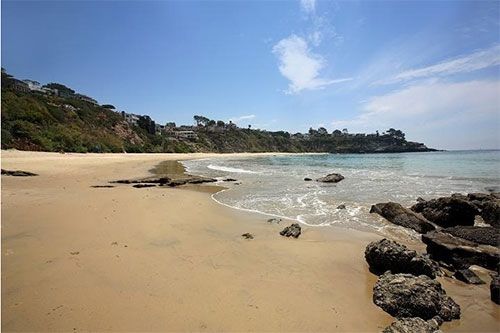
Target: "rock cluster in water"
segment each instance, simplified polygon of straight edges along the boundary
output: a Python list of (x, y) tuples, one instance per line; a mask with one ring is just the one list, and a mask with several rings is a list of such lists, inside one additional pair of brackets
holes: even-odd
[[(386, 328), (383, 332), (433, 332), (437, 330), (442, 320), (447, 321), (460, 318), (460, 307), (449, 297), (434, 278), (442, 272), (438, 265), (445, 267), (445, 271), (452, 271), (446, 274), (471, 285), (486, 283), (470, 269), (470, 265), (476, 265), (492, 271), (490, 287), (491, 300), (500, 305), (500, 279), (498, 274), (500, 267), (500, 193), (472, 193), (467, 195), (457, 194), (427, 201), (421, 198), (410, 208), (406, 208), (397, 203), (390, 202), (373, 205), (370, 212), (379, 214), (392, 223), (414, 230), (422, 234), (421, 239), (426, 245), (427, 255), (421, 255), (401, 244), (385, 239), (368, 244), (365, 251), (365, 257), (372, 272), (380, 276), (374, 288), (374, 303), (389, 313), (399, 319)], [(485, 224), (477, 223), (479, 217)]]

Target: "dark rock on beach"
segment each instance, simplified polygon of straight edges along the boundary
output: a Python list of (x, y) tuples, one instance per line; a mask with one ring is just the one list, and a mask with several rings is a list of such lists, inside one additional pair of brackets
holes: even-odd
[(142, 184), (135, 184), (131, 187), (137, 188), (141, 188), (156, 187), (156, 185), (154, 184), (144, 184), (140, 183)]
[(305, 176), (304, 181), (312, 181), (312, 178), (306, 177)]
[(382, 333), (435, 333), (439, 332), (439, 320), (433, 319), (426, 321), (418, 317), (412, 318), (402, 318), (397, 320), (383, 330)]
[(280, 235), (288, 237), (292, 237), (297, 238), (300, 236), (301, 232), (301, 228), (299, 224), (295, 223), (289, 226), (285, 227), (280, 233)]
[(387, 239), (383, 239), (379, 241), (372, 242), (366, 247), (365, 254), (365, 258), (368, 263), (372, 273), (379, 275), (389, 270), (392, 274), (399, 273), (407, 273), (415, 275), (426, 275), (434, 279), (440, 272), (439, 266), (432, 260), (424, 256), (419, 254), (415, 251), (409, 249), (405, 246)]
[(409, 209), (406, 208), (397, 203), (391, 202), (386, 203), (379, 203), (371, 207), (370, 213), (376, 213), (380, 215), (388, 220), (393, 223), (405, 227), (410, 228), (420, 233), (425, 233), (436, 228), (430, 223), (425, 218)]
[(409, 274), (392, 274), (386, 271), (379, 279), (376, 283), (373, 290), (373, 300), (375, 304), (391, 315), (398, 318), (413, 317), (419, 317), (425, 320), (438, 316), (445, 321), (449, 321), (460, 318), (460, 306), (444, 292), (439, 282), (424, 275), (416, 276)]
[(427, 201), (421, 201), (411, 207), (412, 210), (423, 215), (428, 220), (442, 227), (449, 227), (459, 225), (474, 225), (475, 216), (479, 213), (478, 209), (468, 201), (466, 197), (462, 195), (455, 195), (448, 197), (444, 197)]
[(490, 288), (491, 300), (497, 304), (500, 304), (500, 276), (497, 274), (496, 274), (492, 276), (492, 280), (490, 284)]
[(337, 206), (337, 209), (346, 209), (346, 206), (344, 204), (340, 204), (342, 205)]
[(196, 184), (209, 183), (216, 182), (217, 180), (213, 178), (197, 177), (192, 177), (187, 179), (187, 183), (192, 184)]
[(345, 177), (340, 174), (336, 173), (332, 173), (322, 177), (315, 180), (319, 182), (331, 183), (335, 183), (339, 182), (344, 179), (344, 178)]
[(226, 178), (222, 180), (225, 182), (234, 182), (238, 180), (231, 178), (230, 178)]
[(95, 188), (113, 188), (116, 186), (110, 185), (93, 185), (90, 187)]
[(31, 172), (19, 170), (9, 170), (1, 169), (1, 173), (2, 175), (13, 176), (23, 177), (32, 176), (37, 176), (39, 175)]
[(484, 222), (489, 224), (499, 229), (500, 225), (500, 200), (498, 199), (493, 199), (488, 201), (487, 201), (482, 205), (481, 216), (483, 218)]
[(433, 260), (446, 262), (458, 269), (468, 268), (471, 265), (476, 265), (493, 270), (497, 270), (499, 263), (500, 253), (498, 248), (487, 245), (481, 245), (462, 238), (457, 237), (445, 232), (439, 231), (432, 231), (422, 236), (422, 240), (427, 246), (427, 254), (428, 252)]
[(464, 226), (456, 226), (442, 229), (443, 232), (448, 233), (454, 236), (462, 238), (476, 243), (494, 246), (498, 246), (500, 243), (500, 229), (492, 227), (465, 226)]
[(241, 235), (243, 238), (248, 239), (254, 239), (254, 236), (250, 233), (245, 233)]
[(184, 185), (188, 182), (187, 181), (183, 179), (175, 179), (177, 180), (173, 180), (166, 184), (169, 185), (167, 186), (174, 187)]
[(484, 284), (485, 282), (478, 277), (472, 270), (468, 269), (460, 269), (455, 272), (454, 276), (455, 278), (468, 284)]
[(170, 182), (170, 178), (166, 177), (161, 177), (159, 178), (152, 178), (132, 179), (118, 180), (112, 181), (109, 183), (129, 184), (158, 184), (162, 185), (166, 184)]
[(282, 220), (281, 218), (271, 218), (266, 221), (271, 224), (276, 223), (274, 224), (279, 224)]

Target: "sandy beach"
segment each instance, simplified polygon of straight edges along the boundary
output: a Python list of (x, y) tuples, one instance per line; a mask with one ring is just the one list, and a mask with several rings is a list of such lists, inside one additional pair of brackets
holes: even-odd
[[(267, 223), (264, 215), (243, 212), (220, 205), (210, 198), (215, 186), (190, 185), (177, 188), (134, 188), (129, 185), (118, 185), (113, 188), (93, 188), (92, 185), (106, 185), (111, 180), (149, 176), (151, 169), (161, 162), (216, 156), (212, 154), (68, 154), (2, 151), (2, 168), (30, 171), (40, 175), (35, 177), (2, 177), (2, 331), (208, 331), (244, 331), (377, 332), (392, 322), (393, 318), (372, 303), (372, 289), (377, 277), (369, 272), (363, 254), (366, 244), (382, 236), (345, 229), (304, 227), (300, 239), (282, 238), (278, 233), (289, 221), (276, 225)], [(500, 318), (497, 305), (489, 301), (488, 285), (473, 286), (439, 278), (447, 292), (462, 307), (462, 319), (442, 325), (442, 331), (497, 331)], [(249, 232), (256, 237), (246, 241), (240, 235)]]

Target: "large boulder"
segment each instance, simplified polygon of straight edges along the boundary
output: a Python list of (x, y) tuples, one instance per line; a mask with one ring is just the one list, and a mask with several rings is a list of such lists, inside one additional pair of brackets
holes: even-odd
[(422, 236), (422, 240), (427, 246), (427, 253), (430, 254), (431, 258), (437, 261), (442, 261), (451, 265), (458, 269), (468, 268), (471, 265), (476, 265), (493, 270), (497, 270), (499, 264), (500, 252), (498, 248), (487, 245), (481, 245), (465, 239), (454, 236), (452, 234), (440, 231), (432, 231)]
[(500, 200), (498, 199), (493, 199), (491, 200), (486, 201), (482, 204), (481, 215), (482, 219), (483, 217), (484, 222), (489, 224), (499, 229), (500, 225)]
[(492, 280), (490, 284), (490, 286), (491, 300), (497, 304), (500, 304), (500, 277), (498, 274), (494, 274), (496, 275), (492, 276)]
[(427, 201), (421, 201), (411, 207), (412, 210), (423, 215), (428, 220), (442, 227), (449, 227), (459, 225), (474, 225), (475, 216), (479, 213), (478, 209), (468, 201), (466, 196), (461, 195), (455, 195), (448, 197), (444, 197)]
[(322, 177), (315, 180), (319, 182), (331, 183), (335, 183), (339, 182), (344, 179), (344, 178), (345, 177), (340, 174), (336, 173), (332, 173)]
[(438, 265), (432, 260), (419, 254), (415, 251), (409, 249), (405, 246), (387, 239), (382, 239), (382, 240), (369, 243), (365, 250), (365, 258), (369, 265), (371, 273), (379, 275), (389, 270), (392, 274), (399, 273), (407, 273), (415, 275), (426, 275), (434, 279), (440, 271)]
[(399, 319), (392, 323), (383, 330), (382, 333), (435, 333), (439, 332), (439, 321), (434, 319), (426, 321), (418, 317), (411, 318), (403, 318)]
[(392, 274), (386, 271), (379, 279), (376, 283), (373, 290), (374, 291), (373, 300), (375, 304), (391, 315), (398, 318), (413, 317), (419, 317), (425, 320), (438, 316), (445, 321), (449, 321), (460, 318), (460, 306), (453, 301), (445, 292), (442, 288), (439, 282), (424, 275), (416, 276), (409, 274)]
[(299, 224), (295, 223), (289, 226), (285, 227), (280, 233), (280, 235), (288, 237), (292, 237), (297, 238), (300, 236), (301, 232), (301, 228)]
[(454, 236), (462, 238), (476, 243), (494, 246), (499, 246), (500, 242), (500, 229), (492, 227), (465, 226), (454, 226), (456, 227), (445, 228), (441, 230)]
[(376, 213), (380, 215), (388, 220), (393, 223), (405, 227), (410, 228), (422, 234), (435, 229), (435, 227), (430, 223), (425, 218), (409, 209), (404, 207), (397, 203), (391, 202), (381, 203), (376, 204), (371, 207), (370, 213)]

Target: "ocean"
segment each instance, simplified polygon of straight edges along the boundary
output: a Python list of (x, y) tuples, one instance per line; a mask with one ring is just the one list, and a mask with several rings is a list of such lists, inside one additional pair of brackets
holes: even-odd
[[(381, 202), (394, 201), (406, 206), (413, 205), (418, 197), (429, 199), (456, 193), (487, 192), (500, 191), (500, 151), (457, 151), (389, 154), (326, 154), (304, 155), (271, 155), (263, 157), (251, 157), (237, 158), (229, 157), (200, 159), (182, 162), (189, 173), (221, 179), (228, 178), (236, 178), (241, 185), (229, 182), (221, 182), (227, 189), (214, 194), (213, 199), (222, 204), (238, 209), (259, 212), (270, 216), (290, 218), (308, 226), (326, 227), (335, 226), (382, 233), (399, 233), (412, 235), (412, 231), (392, 225), (376, 214), (369, 214), (370, 205)], [(337, 184), (329, 184), (312, 181), (304, 181), (304, 177), (317, 178), (333, 172), (341, 174), (346, 178)], [(336, 209), (341, 204), (345, 205), (347, 209)]]

